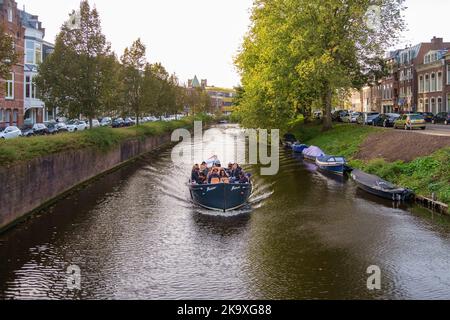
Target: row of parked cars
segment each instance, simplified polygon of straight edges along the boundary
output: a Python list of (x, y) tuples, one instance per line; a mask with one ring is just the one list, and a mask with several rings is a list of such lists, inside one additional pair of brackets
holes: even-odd
[(407, 130), (417, 128), (424, 130), (426, 129), (426, 124), (429, 123), (450, 125), (450, 112), (442, 112), (435, 115), (429, 112), (406, 113), (402, 114), (392, 113), (381, 114), (376, 112), (359, 112), (337, 111), (333, 113), (333, 120), (335, 121), (349, 123), (355, 123), (363, 125), (371, 125), (375, 126), (399, 128)]
[[(75, 119), (67, 122), (59, 122), (53, 121), (26, 126), (19, 128), (16, 126), (9, 126), (4, 128), (0, 128), (0, 139), (11, 139), (21, 137), (28, 137), (42, 135), (50, 135), (65, 132), (77, 132), (89, 129), (89, 121), (85, 120), (79, 120)], [(118, 118), (104, 117), (104, 118), (92, 120), (92, 128), (103, 127), (110, 127), (115, 128), (128, 127), (136, 125), (136, 118), (129, 117), (127, 118)], [(143, 117), (139, 119), (139, 123), (143, 123), (159, 121), (170, 121), (182, 118), (181, 114), (176, 116), (171, 116), (159, 118), (153, 117)]]

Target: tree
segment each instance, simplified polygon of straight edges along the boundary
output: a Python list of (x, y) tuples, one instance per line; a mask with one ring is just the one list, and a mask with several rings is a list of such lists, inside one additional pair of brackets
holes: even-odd
[(0, 79), (6, 79), (11, 71), (12, 67), (18, 62), (19, 57), (15, 50), (14, 45), (13, 37), (5, 32), (3, 26), (0, 26)]
[(79, 15), (71, 14), (78, 16), (77, 23), (63, 25), (57, 37), (54, 51), (39, 67), (39, 75), (34, 79), (39, 91), (39, 96), (47, 105), (59, 107), (68, 117), (78, 117), (82, 114), (88, 118), (92, 128), (92, 120), (104, 111), (105, 106), (113, 107), (110, 105), (114, 100), (111, 96), (118, 84), (114, 75), (117, 70), (117, 59), (111, 51), (110, 46), (101, 30), (101, 23), (98, 12), (95, 8), (91, 10), (88, 1), (84, 0), (80, 3)]
[(139, 38), (137, 39), (130, 48), (126, 48), (122, 57), (121, 56), (122, 68), (122, 75), (123, 89), (125, 108), (135, 114), (137, 123), (139, 126), (139, 119), (142, 114), (143, 97), (144, 75), (146, 64), (146, 48)]
[[(382, 59), (378, 58), (397, 40), (399, 32), (404, 28), (404, 21), (401, 13), (404, 8), (404, 0), (256, 0), (253, 8), (251, 28), (244, 40), (241, 51), (236, 58), (236, 64), (242, 75), (242, 82), (245, 90), (240, 108), (244, 123), (246, 126), (286, 127), (287, 122), (304, 109), (308, 111), (310, 105), (319, 100), (324, 110), (324, 131), (331, 128), (331, 112), (333, 97), (339, 90), (360, 87), (369, 80), (381, 74), (383, 69)], [(370, 21), (367, 13), (375, 10), (376, 21)]]

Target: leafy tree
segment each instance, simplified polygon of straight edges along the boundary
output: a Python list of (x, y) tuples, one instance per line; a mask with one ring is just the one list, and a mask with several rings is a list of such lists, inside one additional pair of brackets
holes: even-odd
[[(358, 88), (384, 72), (380, 57), (384, 51), (396, 41), (400, 30), (404, 29), (404, 21), (401, 13), (404, 8), (404, 0), (256, 0), (252, 11), (252, 24), (235, 62), (242, 75), (242, 82), (245, 90), (239, 108), (244, 125), (253, 127), (284, 128), (290, 119), (300, 112), (310, 112), (310, 106), (320, 101), (325, 113), (324, 130), (331, 128), (331, 112), (333, 97), (340, 89)], [(367, 13), (374, 8), (376, 12), (374, 23), (370, 23)]]
[(86, 116), (89, 120), (90, 126), (92, 126), (92, 120), (103, 112), (105, 104), (111, 106), (112, 99), (111, 95), (117, 86), (114, 75), (117, 70), (117, 59), (111, 51), (110, 46), (101, 30), (101, 23), (98, 12), (95, 8), (91, 10), (89, 2), (84, 0), (80, 2), (79, 23), (71, 25), (67, 24), (63, 25), (55, 43), (55, 51), (39, 66), (39, 74), (35, 79), (36, 84), (39, 89), (40, 97), (46, 104), (60, 108), (64, 113), (70, 117)]
[(19, 56), (16, 52), (14, 45), (13, 37), (5, 32), (3, 26), (0, 26), (0, 78), (3, 79), (7, 78), (13, 66), (18, 62)]
[(139, 119), (142, 114), (143, 96), (144, 78), (145, 68), (147, 64), (146, 61), (146, 48), (139, 38), (137, 39), (130, 48), (126, 48), (122, 57), (121, 58), (122, 65), (123, 99), (125, 105), (125, 109), (135, 114), (137, 123), (139, 126)]

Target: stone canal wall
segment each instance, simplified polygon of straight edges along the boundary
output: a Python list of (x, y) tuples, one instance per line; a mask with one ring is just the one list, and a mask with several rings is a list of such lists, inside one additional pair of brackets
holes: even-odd
[(161, 136), (144, 138), (125, 141), (108, 151), (89, 149), (75, 150), (47, 156), (9, 167), (0, 167), (0, 231), (4, 230), (24, 218), (30, 213), (55, 199), (81, 184), (97, 176), (107, 172), (145, 153), (152, 151), (169, 143), (171, 135), (168, 133)]

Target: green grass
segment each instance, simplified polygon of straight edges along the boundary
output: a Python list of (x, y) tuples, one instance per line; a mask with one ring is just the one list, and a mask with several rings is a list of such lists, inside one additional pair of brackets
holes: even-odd
[(450, 205), (450, 148), (442, 149), (428, 156), (419, 158), (407, 163), (400, 161), (392, 162), (388, 162), (383, 159), (373, 159), (369, 161), (363, 161), (354, 159), (361, 145), (369, 135), (380, 131), (380, 129), (364, 126), (359, 126), (340, 124), (336, 125), (333, 129), (327, 132), (322, 132), (320, 125), (308, 125), (298, 122), (292, 126), (292, 132), (304, 143), (311, 145), (316, 145), (329, 154), (339, 155), (344, 156), (348, 159), (351, 166), (379, 176), (400, 186), (409, 188), (419, 195), (430, 197), (432, 193), (436, 194), (439, 201), (443, 202)]
[(102, 151), (106, 151), (117, 145), (121, 142), (128, 139), (143, 138), (150, 136), (155, 136), (172, 131), (178, 128), (191, 128), (194, 120), (201, 120), (208, 123), (211, 119), (204, 116), (198, 116), (195, 118), (189, 117), (182, 120), (167, 122), (158, 122), (146, 123), (139, 126), (118, 129), (106, 128), (98, 128), (75, 133), (65, 133), (52, 136), (42, 136), (27, 138), (22, 138), (0, 141), (0, 166), (7, 166), (37, 158), (65, 151), (87, 148), (96, 148)]

